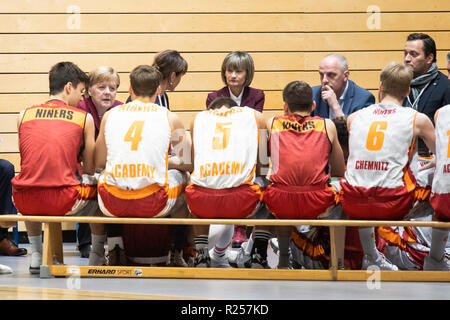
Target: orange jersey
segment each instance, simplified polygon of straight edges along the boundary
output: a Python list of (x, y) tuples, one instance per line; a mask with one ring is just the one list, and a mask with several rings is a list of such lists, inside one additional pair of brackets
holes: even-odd
[(58, 187), (79, 185), (81, 180), (81, 172), (80, 157), (84, 142), (84, 129), (86, 117), (86, 112), (70, 106), (59, 100), (50, 100), (44, 104), (27, 108), (23, 116), (19, 131), (19, 144), (21, 159), (21, 172), (12, 181), (15, 190), (25, 187)]

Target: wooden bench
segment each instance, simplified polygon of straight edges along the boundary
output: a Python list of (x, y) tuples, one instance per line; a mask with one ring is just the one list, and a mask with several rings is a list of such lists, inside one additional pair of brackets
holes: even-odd
[[(91, 277), (172, 278), (236, 279), (296, 280), (332, 280), (355, 281), (367, 281), (374, 277), (380, 281), (437, 281), (450, 282), (450, 272), (446, 271), (378, 271), (354, 270), (341, 270), (337, 268), (336, 243), (335, 231), (337, 227), (352, 226), (400, 226), (450, 228), (450, 222), (426, 221), (380, 221), (358, 220), (288, 220), (266, 219), (186, 219), (164, 218), (123, 218), (101, 217), (66, 216), (61, 217), (43, 216), (0, 215), (0, 221), (27, 221), (42, 222), (44, 234), (43, 241), (43, 259), (40, 276), (46, 278), (53, 276)], [(235, 268), (229, 269), (207, 268), (192, 268), (116, 266), (82, 266), (64, 265), (63, 253), (62, 230), (60, 225), (64, 222), (94, 223), (147, 224), (174, 224), (187, 225), (236, 224), (252, 226), (262, 225), (269, 226), (294, 226), (299, 225), (328, 226), (330, 230), (330, 263), (330, 270), (304, 270), (255, 269)]]

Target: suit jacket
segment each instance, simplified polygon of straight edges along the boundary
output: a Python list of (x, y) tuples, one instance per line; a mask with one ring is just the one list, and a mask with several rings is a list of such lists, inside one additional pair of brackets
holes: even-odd
[[(437, 109), (450, 103), (450, 82), (446, 76), (442, 73), (440, 71), (435, 80), (431, 83), (428, 86), (422, 94), (418, 103), (417, 111), (426, 114), (431, 120), (434, 124), (434, 115)], [(403, 102), (403, 106), (405, 106), (407, 102), (407, 98)]]
[[(262, 112), (263, 110), (265, 99), (265, 95), (263, 90), (253, 88), (249, 87), (245, 87), (244, 90), (241, 102), (241, 106), (246, 106), (254, 109), (258, 111)], [(219, 97), (230, 97), (230, 93), (227, 86), (219, 90), (215, 91), (208, 94), (206, 101), (206, 107), (215, 99)]]
[[(358, 110), (371, 105), (375, 103), (375, 98), (372, 93), (360, 87), (350, 80), (348, 80), (348, 88), (344, 100), (343, 112), (346, 116)], [(317, 116), (324, 118), (330, 118), (329, 113), (329, 106), (326, 102), (322, 100), (321, 95), (321, 91), (322, 85), (312, 87), (313, 95), (313, 99), (316, 103), (316, 107), (312, 114), (312, 115)]]

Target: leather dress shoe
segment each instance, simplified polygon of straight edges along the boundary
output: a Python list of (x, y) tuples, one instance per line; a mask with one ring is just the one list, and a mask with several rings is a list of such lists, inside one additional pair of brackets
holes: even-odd
[(20, 248), (14, 243), (9, 240), (9, 239), (6, 238), (1, 241), (0, 242), (0, 255), (11, 256), (17, 256), (26, 255), (28, 251), (24, 248)]

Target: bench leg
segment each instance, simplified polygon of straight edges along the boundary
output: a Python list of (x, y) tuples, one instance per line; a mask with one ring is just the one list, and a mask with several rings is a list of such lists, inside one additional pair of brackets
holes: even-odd
[(61, 223), (57, 222), (51, 223), (44, 223), (43, 226), (44, 233), (43, 246), (43, 251), (41, 271), (41, 278), (45, 278), (50, 276), (49, 270), (53, 263), (55, 258), (58, 263), (63, 264), (63, 257), (62, 236), (62, 232)]
[(338, 260), (336, 246), (336, 230), (334, 226), (330, 226), (329, 228), (330, 234), (330, 268), (332, 272), (332, 278), (333, 280), (337, 280)]

